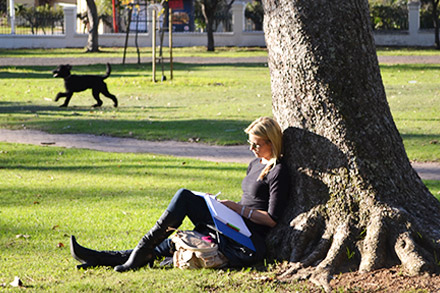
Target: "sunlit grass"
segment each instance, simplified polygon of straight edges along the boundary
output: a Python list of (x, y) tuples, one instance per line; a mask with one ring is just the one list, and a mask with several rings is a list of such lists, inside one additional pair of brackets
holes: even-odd
[[(230, 271), (197, 270), (189, 271), (160, 269), (157, 264), (153, 269), (145, 268), (138, 271), (121, 274), (105, 268), (82, 271), (75, 268), (78, 263), (69, 254), (69, 236), (74, 233), (81, 244), (97, 249), (117, 250), (133, 248), (164, 210), (174, 193), (181, 187), (214, 193), (221, 191), (225, 199), (238, 200), (241, 195), (240, 185), (247, 168), (242, 164), (228, 164), (143, 154), (120, 154), (81, 150), (7, 144), (0, 143), (0, 175), (2, 182), (0, 189), (0, 239), (1, 259), (0, 284), (5, 284), (3, 289), (13, 289), (9, 284), (17, 275), (29, 290), (57, 292), (98, 291), (196, 292), (215, 290), (240, 292), (249, 291), (272, 291), (279, 288), (286, 292), (298, 290), (295, 284), (274, 282), (258, 282), (253, 277), (272, 276), (271, 272), (259, 272), (254, 270)], [(187, 220), (181, 229), (191, 229), (192, 225)]]

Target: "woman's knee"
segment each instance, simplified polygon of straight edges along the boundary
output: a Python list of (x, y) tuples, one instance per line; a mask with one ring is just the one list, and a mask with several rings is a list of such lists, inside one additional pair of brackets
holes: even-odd
[(172, 210), (175, 208), (180, 206), (180, 207), (184, 206), (191, 196), (195, 196), (189, 190), (182, 188), (178, 190), (173, 197), (169, 205), (168, 210)]

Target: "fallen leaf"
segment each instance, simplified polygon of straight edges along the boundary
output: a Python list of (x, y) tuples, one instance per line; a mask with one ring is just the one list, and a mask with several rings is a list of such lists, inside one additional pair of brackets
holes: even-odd
[(60, 242), (57, 244), (58, 249), (59, 248), (65, 247), (64, 246), (64, 244)]
[(10, 283), (11, 286), (16, 287), (22, 287), (23, 285), (23, 284), (19, 277), (16, 276), (14, 279), (14, 281)]
[(60, 227), (58, 226), (60, 225), (56, 225), (52, 227), (52, 230), (54, 230)]

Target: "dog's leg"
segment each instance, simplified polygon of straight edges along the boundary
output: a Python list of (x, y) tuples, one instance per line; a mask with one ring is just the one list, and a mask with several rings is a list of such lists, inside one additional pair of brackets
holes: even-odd
[(97, 101), (97, 104), (96, 104), (91, 107), (100, 107), (102, 104), (103, 103), (99, 96), (100, 92), (100, 90), (94, 88), (92, 91), (94, 99)]
[(59, 92), (56, 96), (55, 101), (57, 101), (61, 98), (63, 97), (67, 97), (68, 93), (63, 92)]
[(66, 93), (66, 97), (65, 102), (59, 107), (67, 107), (73, 94), (74, 93)]
[(108, 90), (107, 85), (104, 84), (103, 88), (101, 92), (103, 95), (111, 99), (114, 103), (114, 107), (117, 107), (118, 105), (118, 101), (115, 95), (111, 94)]

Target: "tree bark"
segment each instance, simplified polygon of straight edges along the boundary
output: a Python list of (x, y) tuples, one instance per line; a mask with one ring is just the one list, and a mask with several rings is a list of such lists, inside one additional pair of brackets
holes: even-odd
[(436, 270), (440, 252), (440, 203), (428, 190), (410, 164), (388, 105), (381, 77), (370, 24), (367, 0), (264, 0), (264, 28), (269, 57), (274, 115), (284, 130), (285, 159), (292, 176), (292, 188), (285, 216), (267, 238), (272, 257), (290, 261), (281, 277), (308, 278), (327, 289), (330, 275), (349, 269), (367, 271), (399, 264), (410, 274)]
[(87, 4), (87, 12), (89, 24), (88, 39), (86, 48), (87, 52), (98, 52), (99, 50), (98, 37), (98, 28), (99, 22), (96, 4), (95, 4), (94, 0), (86, 0)]
[(439, 25), (439, 21), (438, 8), (439, 0), (432, 0), (432, 13), (434, 24), (435, 43), (435, 45), (436, 49), (440, 49), (440, 43), (439, 32), (440, 30)]
[(207, 33), (207, 51), (215, 51), (214, 36), (213, 26), (214, 24), (215, 13), (217, 9), (218, 3), (221, 0), (203, 0), (201, 3), (202, 11), (205, 21)]

